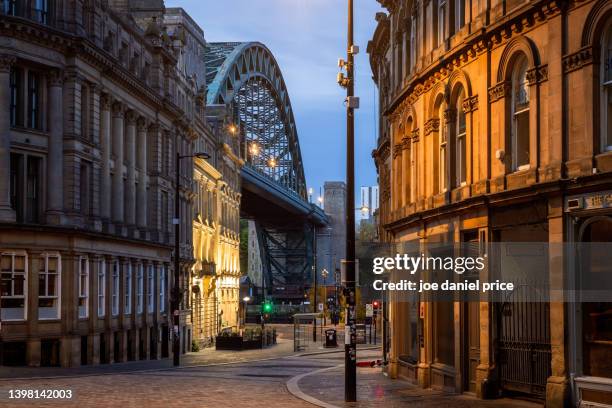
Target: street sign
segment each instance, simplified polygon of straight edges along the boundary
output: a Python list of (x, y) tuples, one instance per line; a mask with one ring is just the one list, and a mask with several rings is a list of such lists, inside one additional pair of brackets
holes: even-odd
[(373, 305), (371, 304), (366, 304), (366, 317), (373, 317), (374, 311)]
[(324, 309), (324, 305), (323, 303), (319, 303), (318, 305), (318, 309), (321, 313)]

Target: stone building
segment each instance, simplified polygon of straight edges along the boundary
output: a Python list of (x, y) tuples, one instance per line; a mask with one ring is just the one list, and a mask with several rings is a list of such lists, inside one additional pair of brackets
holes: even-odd
[[(54, 365), (71, 366), (167, 357), (169, 353), (168, 311), (172, 282), (173, 225), (176, 153), (190, 157), (206, 131), (202, 86), (186, 67), (193, 61), (184, 59), (188, 50), (202, 46), (187, 41), (186, 26), (169, 34), (162, 24), (165, 18), (163, 1), (18, 1), (0, 1), (0, 253), (2, 329), (2, 364)], [(193, 160), (188, 157), (180, 162), (181, 290), (188, 290), (194, 258), (192, 240)], [(190, 329), (189, 296), (182, 295), (181, 326), (183, 352), (189, 349)], [(216, 150), (211, 148), (212, 164), (218, 160)]]
[[(388, 12), (375, 15), (378, 24), (368, 50), (380, 101), (380, 135), (374, 155), (380, 179), (380, 239), (411, 244), (423, 251), (431, 243), (484, 243), (522, 241), (552, 243), (610, 242), (612, 238), (611, 184), (612, 178), (612, 2), (607, 0), (535, 1), (516, 0), (483, 2), (472, 0), (378, 0)], [(500, 304), (420, 301), (400, 302), (391, 294), (390, 315), (391, 322), (390, 375), (400, 376), (426, 387), (473, 393), (480, 397), (520, 394), (545, 400), (547, 407), (612, 405), (612, 369), (604, 361), (612, 361), (611, 303), (540, 303), (524, 315), (523, 322), (501, 322), (509, 313), (500, 313)], [(609, 268), (558, 245), (549, 255), (547, 270), (549, 281), (568, 289), (580, 289), (578, 266), (590, 261), (591, 270)], [(520, 323), (527, 327), (517, 339), (512, 332)]]

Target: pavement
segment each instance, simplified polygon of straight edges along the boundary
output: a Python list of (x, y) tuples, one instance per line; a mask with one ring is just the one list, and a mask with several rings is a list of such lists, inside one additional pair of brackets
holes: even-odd
[[(513, 400), (482, 401), (468, 396), (421, 389), (402, 380), (389, 380), (379, 368), (358, 368), (358, 403), (344, 404), (344, 353), (341, 342), (339, 349), (324, 349), (321, 343), (310, 342), (299, 353), (293, 350), (292, 332), (280, 327), (278, 344), (268, 349), (236, 352), (209, 349), (184, 355), (182, 367), (172, 368), (170, 360), (135, 362), (74, 369), (38, 368), (1, 369), (4, 378), (0, 379), (0, 406), (5, 407), (148, 407), (208, 407), (247, 406), (251, 408), (292, 407), (412, 407), (485, 407), (534, 408), (542, 405)], [(380, 358), (381, 348), (369, 345), (358, 345), (358, 361), (370, 361)], [(42, 390), (71, 392), (71, 398), (46, 399), (39, 396)], [(30, 395), (25, 398), (10, 398), (17, 396), (17, 390), (30, 390)], [(33, 393), (39, 391), (38, 399)]]

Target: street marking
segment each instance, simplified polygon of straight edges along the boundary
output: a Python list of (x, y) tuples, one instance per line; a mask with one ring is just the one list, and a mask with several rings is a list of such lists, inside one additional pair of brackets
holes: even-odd
[(344, 366), (342, 363), (341, 365), (325, 368), (306, 373), (296, 376), (292, 378), (286, 383), (286, 387), (289, 392), (296, 397), (317, 406), (324, 408), (340, 408), (338, 406), (324, 402), (304, 393), (299, 387), (298, 382), (303, 378), (311, 375), (315, 375), (324, 372), (334, 370), (340, 368)]

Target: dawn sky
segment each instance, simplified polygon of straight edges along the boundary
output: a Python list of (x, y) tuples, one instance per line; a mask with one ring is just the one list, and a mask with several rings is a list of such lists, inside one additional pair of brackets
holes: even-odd
[[(297, 124), (308, 187), (315, 189), (315, 200), (321, 185), (326, 181), (345, 180), (345, 110), (343, 103), (346, 92), (336, 84), (337, 62), (338, 57), (345, 57), (346, 51), (347, 0), (166, 0), (166, 7), (183, 7), (204, 30), (206, 40), (212, 42), (237, 41), (258, 41), (263, 43), (272, 51), (280, 66), (288, 88)], [(375, 145), (376, 130), (375, 93), (366, 47), (375, 27), (374, 13), (382, 10), (376, 0), (355, 0), (355, 43), (361, 47), (356, 66), (357, 72), (356, 94), (361, 97), (361, 107), (356, 114), (356, 187), (376, 184), (376, 171), (370, 154)]]

